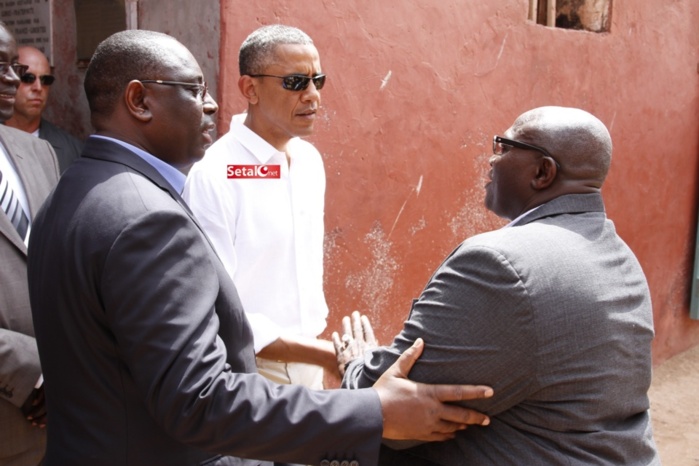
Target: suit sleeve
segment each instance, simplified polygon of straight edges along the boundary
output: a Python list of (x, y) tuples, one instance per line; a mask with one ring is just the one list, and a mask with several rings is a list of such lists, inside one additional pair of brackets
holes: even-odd
[(412, 380), (433, 383), (485, 384), (494, 387), (495, 396), (490, 399), (462, 403), (491, 415), (495, 415), (515, 405), (535, 389), (536, 381), (531, 378), (536, 342), (531, 304), (520, 273), (498, 252), (490, 248), (463, 244), (438, 268), (413, 306), (409, 317), (400, 333), (389, 347), (382, 347), (349, 365), (342, 385), (351, 388), (369, 387), (419, 336), (425, 340), (425, 350), (409, 375)]
[(3, 328), (0, 328), (0, 396), (19, 408), (22, 406), (38, 381), (41, 374), (40, 362), (35, 337)]
[(41, 374), (40, 363), (36, 341), (33, 335), (27, 285), (26, 265), (25, 257), (0, 233), (0, 255), (2, 264), (0, 271), (0, 397), (18, 408), (22, 406), (35, 386)]
[[(236, 343), (236, 339), (250, 339), (242, 310), (221, 309), (222, 306), (238, 306), (237, 295), (232, 300), (221, 295), (221, 289), (235, 289), (222, 271), (203, 236), (183, 212), (159, 211), (145, 214), (122, 231), (112, 246), (105, 264), (100, 286), (109, 323), (124, 361), (147, 408), (158, 424), (174, 438), (202, 449), (237, 456), (309, 464), (319, 463), (323, 457), (357, 457), (362, 465), (376, 463), (382, 428), (381, 406), (373, 388), (359, 393), (340, 390), (315, 392), (298, 386), (278, 386), (255, 374), (251, 374), (234, 350), (251, 348)], [(218, 312), (227, 312), (239, 319), (237, 324), (228, 317), (219, 319)], [(222, 340), (220, 334), (225, 334), (228, 342)]]
[[(3, 243), (0, 248), (0, 312), (0, 396), (17, 407), (21, 407), (36, 385), (42, 373), (37, 346), (33, 333), (27, 286), (26, 257), (13, 246), (5, 236), (0, 235)], [(17, 164), (17, 171), (23, 181), (26, 194), (30, 204), (30, 214), (34, 214), (58, 180), (58, 171), (54, 153), (48, 143), (10, 128), (5, 128), (0, 139)], [(22, 158), (17, 158), (13, 154), (22, 154)]]

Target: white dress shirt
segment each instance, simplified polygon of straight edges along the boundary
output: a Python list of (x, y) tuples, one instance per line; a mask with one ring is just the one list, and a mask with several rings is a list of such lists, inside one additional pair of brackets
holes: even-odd
[[(256, 353), (285, 334), (315, 338), (325, 329), (328, 310), (323, 291), (323, 255), (325, 172), (320, 154), (310, 143), (298, 138), (291, 139), (287, 147), (290, 165), (284, 153), (280, 152), (240, 122), (240, 117), (234, 117), (229, 131), (208, 149), (204, 158), (193, 166), (187, 178), (183, 196), (208, 235), (236, 286), (254, 334), (254, 346)], [(280, 178), (227, 178), (229, 165), (279, 165)]]
[[(31, 232), (32, 214), (29, 208), (29, 203), (24, 186), (12, 161), (4, 146), (0, 143), (0, 171), (7, 180), (10, 188), (18, 200), (29, 221), (29, 224), (26, 236), (24, 240), (25, 245), (28, 245), (29, 237)], [(2, 210), (0, 206), (0, 212), (4, 212)]]

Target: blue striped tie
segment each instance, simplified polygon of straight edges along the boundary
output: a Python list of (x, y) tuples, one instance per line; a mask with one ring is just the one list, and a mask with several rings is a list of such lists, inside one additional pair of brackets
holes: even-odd
[(6, 177), (0, 171), (0, 205), (21, 237), (23, 241), (25, 241), (29, 225), (29, 220), (17, 197), (12, 190)]

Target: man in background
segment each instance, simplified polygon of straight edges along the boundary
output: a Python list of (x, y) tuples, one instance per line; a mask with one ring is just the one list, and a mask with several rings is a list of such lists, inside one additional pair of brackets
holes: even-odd
[[(410, 373), (416, 380), (433, 383), (474, 381), (494, 386), (495, 397), (467, 404), (492, 416), (492, 424), (486, 429), (476, 427), (457, 433), (456, 439), (441, 443), (429, 443), (398, 451), (384, 448), (381, 464), (444, 465), (657, 465), (659, 461), (652, 434), (647, 393), (651, 379), (651, 343), (654, 332), (650, 294), (646, 278), (635, 255), (616, 232), (613, 222), (607, 218), (601, 191), (612, 160), (612, 140), (603, 122), (581, 109), (548, 106), (524, 112), (502, 136), (494, 136), (489, 181), (485, 187), (485, 206), (492, 212), (511, 221), (506, 227), (469, 238), (445, 259), (414, 304), (403, 329), (390, 346), (376, 349), (347, 367), (345, 385), (354, 388), (369, 386), (416, 338), (424, 338), (426, 351)], [(343, 350), (338, 335), (332, 335), (338, 349)], [(344, 333), (353, 333), (349, 324)]]
[(5, 124), (11, 127), (24, 131), (49, 142), (55, 151), (61, 174), (72, 161), (79, 156), (82, 150), (83, 143), (72, 135), (43, 118), (42, 114), (47, 104), (51, 87), (55, 80), (51, 67), (46, 57), (39, 49), (29, 46), (23, 46), (18, 49), (20, 63), (28, 66), (28, 71), (19, 78), (21, 82), (16, 95), (13, 115)]
[[(37, 466), (44, 456), (46, 443), (44, 393), (40, 363), (32, 320), (27, 282), (27, 245), (34, 216), (58, 179), (58, 166), (53, 151), (48, 143), (17, 130), (0, 124), (0, 463), (6, 466)], [(20, 78), (26, 67), (20, 65), (15, 40), (4, 23), (0, 23), (0, 95), (0, 123), (8, 121), (13, 112), (14, 97), (20, 82)]]
[(247, 113), (233, 117), (229, 131), (208, 150), (205, 158), (194, 166), (189, 174), (183, 195), (210, 238), (237, 288), (253, 331), (259, 372), (277, 383), (294, 383), (316, 388), (323, 387), (323, 370), (339, 379), (333, 344), (329, 341), (316, 338), (325, 330), (328, 310), (323, 290), (323, 258), (325, 173), (322, 159), (315, 147), (301, 138), (312, 134), (321, 102), (321, 91), (326, 79), (321, 69), (319, 54), (310, 37), (298, 28), (282, 25), (272, 25), (259, 28), (247, 37), (239, 51), (239, 90), (248, 103)]

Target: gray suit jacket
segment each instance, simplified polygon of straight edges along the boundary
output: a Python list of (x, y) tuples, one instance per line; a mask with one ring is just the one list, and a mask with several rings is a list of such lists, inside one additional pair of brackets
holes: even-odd
[(647, 394), (651, 377), (651, 345), (653, 326), (650, 296), (644, 273), (631, 250), (616, 233), (613, 223), (606, 218), (602, 198), (599, 194), (565, 195), (539, 207), (511, 226), (467, 239), (440, 265), (413, 306), (409, 319), (391, 347), (379, 349), (350, 367), (344, 384), (354, 387), (369, 386), (418, 336), (425, 339), (426, 349), (411, 372), (411, 379), (435, 383), (476, 383), (494, 386), (495, 397), (469, 404), (493, 416), (490, 427), (469, 427), (450, 442), (426, 444), (396, 453), (386, 449), (383, 464), (436, 464), (441, 465), (496, 464), (500, 465), (529, 464), (649, 465), (659, 463), (652, 435)]
[(90, 137), (81, 156), (69, 167), (38, 215), (31, 238), (29, 262), (30, 295), (45, 382), (49, 418), (46, 466), (79, 465), (122, 466), (224, 464), (260, 464), (222, 455), (318, 465), (324, 459), (358, 460), (360, 464), (376, 464), (382, 430), (381, 406), (374, 389), (357, 393), (341, 390), (314, 392), (299, 386), (277, 386), (257, 374), (251, 332), (232, 281), (184, 201), (150, 164), (113, 141)]
[(49, 142), (53, 148), (59, 165), (60, 173), (63, 173), (72, 162), (81, 154), (83, 147), (83, 142), (76, 138), (66, 131), (56, 126), (47, 120), (42, 118), (39, 129), (39, 137)]
[[(37, 465), (44, 454), (45, 442), (45, 431), (32, 427), (19, 410), (37, 383), (41, 371), (32, 322), (27, 285), (27, 249), (6, 215), (0, 209), (0, 465)], [(0, 143), (4, 146), (13, 162), (27, 194), (31, 217), (35, 215), (44, 200), (58, 180), (58, 167), (53, 151), (48, 143), (19, 130), (0, 125)]]

